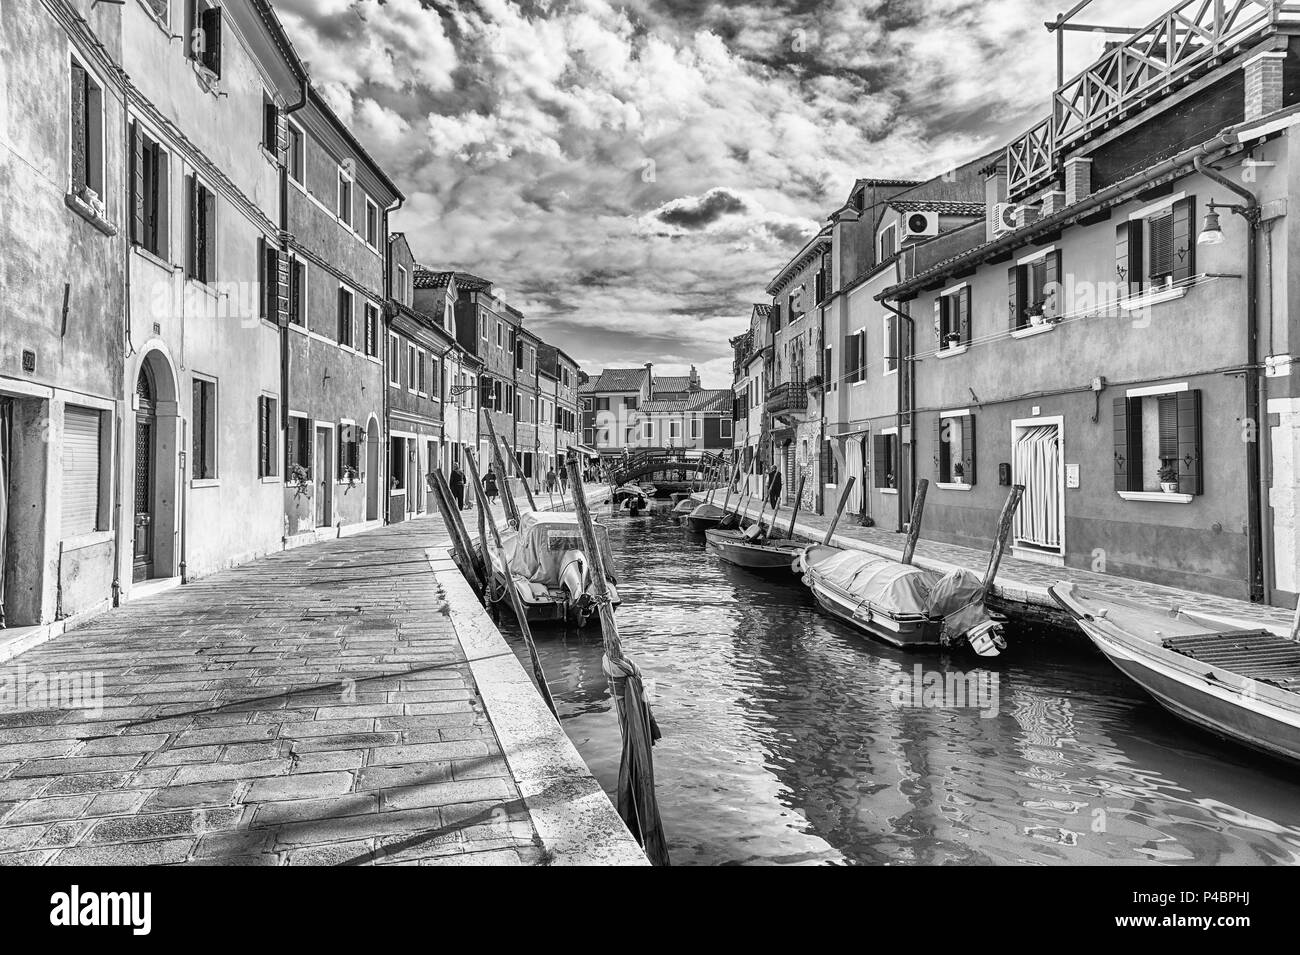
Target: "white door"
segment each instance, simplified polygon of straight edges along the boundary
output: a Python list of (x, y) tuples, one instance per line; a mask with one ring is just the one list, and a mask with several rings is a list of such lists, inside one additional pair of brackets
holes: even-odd
[(1012, 483), (1024, 485), (1025, 491), (1013, 523), (1014, 544), (1055, 553), (1063, 553), (1063, 527), (1062, 468), (1059, 424), (1033, 424), (1015, 427), (1013, 444)]

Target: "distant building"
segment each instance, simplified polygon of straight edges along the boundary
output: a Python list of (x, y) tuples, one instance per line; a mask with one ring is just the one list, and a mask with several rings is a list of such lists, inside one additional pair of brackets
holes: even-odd
[(626, 451), (669, 448), (708, 450), (730, 449), (732, 445), (732, 395), (730, 389), (710, 390), (702, 389), (697, 371), (692, 367), (688, 377), (654, 377), (652, 364), (648, 363), (643, 367), (606, 369), (580, 388), (585, 410), (584, 427), (584, 444), (589, 444), (604, 458), (617, 461)]

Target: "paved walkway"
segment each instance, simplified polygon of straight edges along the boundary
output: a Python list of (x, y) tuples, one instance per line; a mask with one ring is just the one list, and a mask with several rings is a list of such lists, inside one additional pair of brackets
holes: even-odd
[[(57, 673), (103, 679), (103, 711), (0, 706), (0, 864), (309, 864), (432, 863), (511, 864), (552, 862), (555, 833), (572, 820), (569, 803), (580, 803), (593, 829), (575, 834), (614, 861), (645, 860), (548, 714), (509, 649), (457, 577), (445, 577), (447, 537), (439, 519), (422, 519), (281, 553), (125, 606), (10, 661), (0, 672), (28, 680)], [(494, 706), (515, 722), (508, 740), (496, 730)], [(544, 828), (534, 809), (542, 795), (552, 801)], [(537, 750), (559, 755), (540, 767)]]
[[(1051, 584), (1069, 580), (1094, 593), (1141, 600), (1156, 605), (1179, 606), (1249, 625), (1289, 628), (1293, 613), (1286, 609), (1148, 583), (1124, 577), (1096, 573), (1073, 568), (1051, 566), (1015, 558), (1007, 552), (1000, 566), (996, 586), (996, 600), (1009, 609), (1042, 617), (1060, 625), (1073, 625), (1046, 590)], [(971, 547), (919, 539), (914, 558), (916, 564), (946, 572), (958, 566), (983, 574), (988, 564), (989, 552)], [(901, 558), (905, 535), (877, 527), (862, 527), (842, 518), (834, 539), (836, 545), (864, 549), (892, 557)], [(833, 515), (818, 515), (801, 512), (796, 525), (796, 535), (821, 541)], [(790, 517), (788, 509), (778, 515), (778, 525), (784, 530)], [(747, 503), (745, 510), (749, 516), (758, 517), (759, 505)]]

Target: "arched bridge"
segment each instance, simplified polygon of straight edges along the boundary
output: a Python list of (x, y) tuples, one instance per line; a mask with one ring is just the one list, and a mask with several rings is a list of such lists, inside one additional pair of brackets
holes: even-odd
[(646, 449), (634, 453), (612, 467), (612, 476), (615, 484), (621, 484), (655, 473), (671, 474), (684, 472), (702, 478), (711, 475), (726, 464), (727, 459), (723, 454), (711, 452), (689, 451), (682, 449)]

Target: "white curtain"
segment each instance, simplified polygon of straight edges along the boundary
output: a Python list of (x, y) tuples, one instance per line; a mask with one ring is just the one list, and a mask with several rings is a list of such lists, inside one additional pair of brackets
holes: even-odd
[(846, 439), (844, 446), (844, 467), (840, 478), (843, 483), (852, 475), (855, 479), (846, 507), (847, 511), (851, 513), (861, 512), (863, 499), (863, 466), (862, 441), (857, 436)]
[(1059, 548), (1061, 539), (1059, 448), (1058, 435), (1056, 426), (1041, 426), (1027, 429), (1018, 436), (1013, 453), (1013, 480), (1024, 485), (1025, 491), (1013, 525), (1014, 536), (1017, 540), (1045, 547)]

